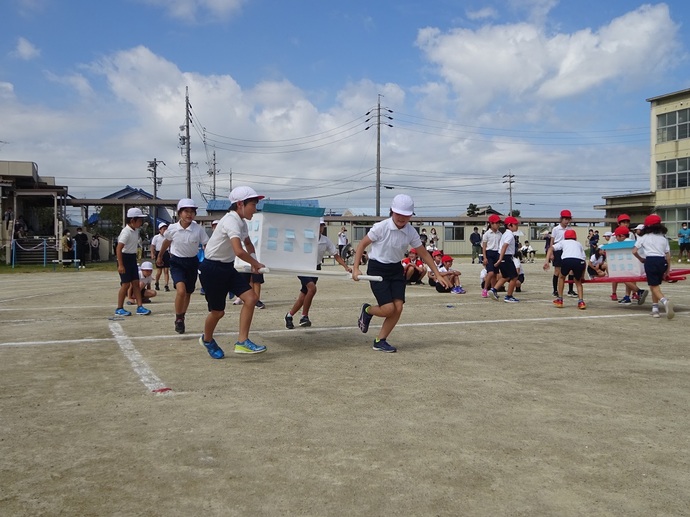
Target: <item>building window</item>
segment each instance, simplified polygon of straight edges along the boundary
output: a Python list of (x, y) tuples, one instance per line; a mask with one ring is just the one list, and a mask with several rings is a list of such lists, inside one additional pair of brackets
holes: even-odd
[(465, 226), (448, 226), (444, 228), (444, 241), (465, 241)]
[(368, 232), (371, 228), (371, 226), (354, 226), (353, 230), (354, 234), (354, 241), (360, 241), (366, 236)]
[(685, 139), (690, 137), (690, 108), (668, 113), (657, 116), (657, 143), (661, 143), (671, 141)]
[(685, 188), (690, 186), (690, 158), (682, 158), (657, 162), (657, 189), (662, 190), (662, 189)]

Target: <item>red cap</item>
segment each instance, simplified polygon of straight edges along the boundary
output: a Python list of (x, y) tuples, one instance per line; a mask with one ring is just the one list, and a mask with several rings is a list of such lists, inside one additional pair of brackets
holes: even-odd
[(623, 221), (630, 221), (631, 219), (629, 215), (625, 214), (622, 214), (618, 216), (617, 221), (619, 223)]
[(563, 218), (572, 218), (572, 215), (570, 211), (568, 210), (562, 210), (560, 213), (560, 217)]
[(439, 250), (435, 250), (432, 252), (432, 256), (438, 256), (442, 255), (442, 252)]
[(506, 217), (504, 222), (505, 222), (506, 225), (510, 224), (514, 224), (518, 225), (519, 223), (518, 219), (512, 216), (508, 216), (510, 217)]
[(451, 256), (445, 255), (442, 258), (442, 262), (446, 262), (453, 261), (453, 258)]
[(501, 221), (500, 216), (499, 216), (496, 214), (491, 214), (488, 218), (488, 222), (491, 223), (498, 223)]
[(618, 226), (620, 227), (616, 228), (613, 234), (615, 236), (620, 236), (622, 235), (627, 237), (629, 234), (629, 229), (623, 226)]
[(661, 220), (660, 216), (656, 215), (657, 214), (653, 214), (648, 216), (647, 216), (644, 221), (644, 226), (647, 227), (652, 226), (657, 224), (661, 224), (662, 220)]
[(564, 234), (564, 239), (577, 239), (577, 235), (575, 230), (569, 229), (570, 230), (566, 230)]

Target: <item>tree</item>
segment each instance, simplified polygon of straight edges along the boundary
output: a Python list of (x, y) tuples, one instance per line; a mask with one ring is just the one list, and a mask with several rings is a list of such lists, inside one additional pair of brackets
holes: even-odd
[(476, 216), (478, 208), (476, 204), (471, 203), (468, 205), (467, 212), (467, 216), (472, 217)]
[(520, 210), (516, 209), (515, 209), (511, 211), (510, 215), (511, 215), (516, 218), (520, 216)]

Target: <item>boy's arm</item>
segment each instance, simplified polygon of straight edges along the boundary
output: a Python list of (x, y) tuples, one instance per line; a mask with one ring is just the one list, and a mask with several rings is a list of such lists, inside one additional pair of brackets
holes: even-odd
[[(244, 249), (242, 245), (241, 241), (239, 237), (234, 237), (230, 239), (235, 255), (242, 260), (248, 263), (252, 266), (253, 272), (258, 272), (258, 270), (265, 267), (265, 265), (261, 263), (255, 258), (254, 253), (254, 247), (250, 240), (248, 244), (248, 248), (251, 248), (251, 251)], [(245, 244), (246, 246), (249, 239), (245, 239)]]
[(163, 243), (157, 257), (157, 265), (162, 267), (163, 265), (163, 256), (170, 246), (171, 241), (167, 239), (164, 239)]
[(496, 266), (500, 264), (503, 261), (505, 253), (509, 244), (507, 241), (506, 244), (505, 242), (501, 248), (501, 249), (498, 260), (497, 261), (495, 264)]
[(124, 243), (118, 242), (117, 246), (116, 247), (116, 256), (118, 269), (118, 273), (123, 274), (125, 273), (125, 270), (123, 258), (122, 251), (124, 247)]
[(364, 250), (372, 243), (371, 239), (367, 235), (360, 241), (357, 247), (355, 254), (354, 263), (352, 269), (352, 276), (353, 280), (358, 281), (361, 274), (359, 267), (363, 254)]

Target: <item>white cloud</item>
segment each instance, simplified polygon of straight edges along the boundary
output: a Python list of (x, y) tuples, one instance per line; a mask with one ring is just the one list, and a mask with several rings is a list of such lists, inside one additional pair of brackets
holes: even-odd
[(40, 56), (40, 50), (25, 38), (19, 36), (15, 50), (11, 54), (13, 57), (24, 60), (28, 61), (36, 58)]
[[(418, 32), (417, 43), (431, 63), (436, 66), (441, 77), (450, 84), (462, 103), (470, 103), (476, 108), (481, 108), (507, 94), (512, 100), (533, 98), (554, 99), (581, 94), (606, 81), (616, 80), (623, 81), (635, 80), (649, 73), (652, 65), (658, 72), (671, 65), (676, 49), (676, 34), (679, 28), (670, 17), (668, 8), (664, 3), (654, 6), (645, 5), (616, 19), (598, 30), (586, 29), (570, 34), (547, 35), (540, 24), (522, 23), (499, 25), (486, 25), (476, 30), (456, 29), (445, 33), (435, 28), (425, 28)], [(536, 2), (545, 11), (552, 7), (552, 2)]]
[(188, 22), (225, 20), (240, 10), (242, 6), (248, 0), (140, 0), (146, 3), (165, 9), (171, 17), (183, 20)]
[(468, 19), (473, 20), (478, 20), (492, 18), (498, 18), (498, 13), (495, 8), (489, 7), (485, 7), (475, 11), (467, 11), (466, 14)]
[(82, 97), (91, 97), (94, 92), (88, 80), (84, 75), (76, 73), (74, 74), (63, 76), (59, 76), (51, 72), (45, 72), (46, 77), (53, 82), (67, 86), (73, 89)]

